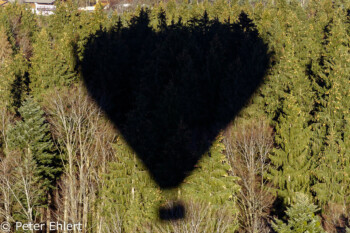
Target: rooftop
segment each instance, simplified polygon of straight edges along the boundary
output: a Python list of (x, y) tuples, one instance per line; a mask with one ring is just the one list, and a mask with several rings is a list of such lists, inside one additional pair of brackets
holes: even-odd
[(52, 4), (56, 1), (54, 0), (24, 0), (25, 3), (31, 3), (46, 4)]

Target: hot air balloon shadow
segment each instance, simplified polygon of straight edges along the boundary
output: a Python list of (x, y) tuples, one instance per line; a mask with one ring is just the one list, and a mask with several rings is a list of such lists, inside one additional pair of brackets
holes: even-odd
[[(256, 27), (243, 11), (240, 15), (238, 21), (233, 23), (229, 21), (222, 23), (217, 20), (209, 20), (207, 13), (200, 18), (184, 23), (180, 20), (167, 25), (165, 13), (161, 12), (158, 17), (158, 27), (154, 29), (149, 24), (149, 12), (143, 9), (139, 15), (132, 18), (126, 27), (120, 21), (110, 29), (98, 31), (87, 43), (81, 65), (83, 79), (89, 93), (113, 122), (128, 143), (147, 167), (152, 177), (162, 190), (178, 187), (193, 170), (197, 162), (208, 149), (219, 132), (225, 128), (248, 102), (253, 94), (261, 84), (269, 65), (269, 55), (267, 46), (260, 37)], [(173, 216), (168, 210), (160, 209), (160, 215), (164, 218), (183, 218), (184, 213)], [(184, 208), (177, 206), (175, 211), (182, 212)]]

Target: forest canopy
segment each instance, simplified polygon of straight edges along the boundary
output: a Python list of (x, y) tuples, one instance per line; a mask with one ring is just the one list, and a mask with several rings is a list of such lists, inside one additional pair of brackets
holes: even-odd
[[(311, 232), (350, 232), (350, 68), (350, 3), (339, 0), (292, 0), (232, 1), (218, 0), (197, 2), (171, 1), (150, 4), (147, 9), (137, 5), (131, 10), (120, 12), (98, 8), (92, 12), (79, 11), (76, 2), (57, 0), (55, 14), (48, 16), (35, 15), (25, 5), (14, 3), (0, 8), (0, 222), (42, 223), (52, 222), (81, 223), (84, 232)], [(161, 220), (176, 218), (176, 211), (183, 212), (179, 219), (172, 221)]]

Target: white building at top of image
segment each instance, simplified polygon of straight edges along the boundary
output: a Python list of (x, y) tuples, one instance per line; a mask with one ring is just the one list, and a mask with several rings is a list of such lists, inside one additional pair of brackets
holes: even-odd
[(56, 8), (55, 4), (54, 6), (55, 0), (9, 0), (10, 3), (18, 2), (19, 3), (26, 4), (30, 6), (32, 10), (32, 12), (38, 15), (49, 15), (53, 14)]
[(24, 2), (31, 5), (33, 13), (37, 14), (38, 15), (50, 15), (54, 14), (56, 7), (54, 4), (55, 0), (24, 0)]

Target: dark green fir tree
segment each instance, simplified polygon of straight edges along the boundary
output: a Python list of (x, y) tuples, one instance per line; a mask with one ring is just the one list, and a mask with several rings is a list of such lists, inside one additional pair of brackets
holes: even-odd
[(62, 171), (62, 166), (60, 157), (54, 148), (49, 127), (44, 116), (44, 112), (41, 108), (39, 104), (30, 97), (28, 97), (23, 103), (19, 110), (22, 120), (18, 121), (10, 130), (9, 135), (9, 139), (11, 147), (17, 150), (21, 150), (23, 154), (30, 153), (37, 165), (37, 173), (43, 185), (42, 187), (44, 192), (48, 194), (54, 189), (56, 182)]

